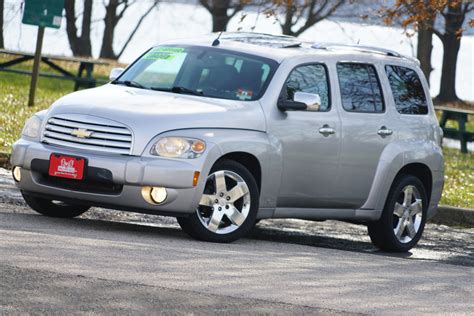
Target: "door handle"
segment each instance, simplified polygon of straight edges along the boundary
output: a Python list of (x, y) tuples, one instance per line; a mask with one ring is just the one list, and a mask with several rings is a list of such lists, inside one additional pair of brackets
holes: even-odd
[(330, 125), (324, 124), (322, 128), (319, 129), (319, 133), (320, 133), (326, 137), (332, 134), (335, 134), (335, 130), (332, 128), (328, 126)]
[(381, 136), (382, 137), (384, 137), (389, 136), (393, 134), (393, 131), (392, 130), (387, 128), (386, 126), (382, 126), (377, 132), (377, 134)]

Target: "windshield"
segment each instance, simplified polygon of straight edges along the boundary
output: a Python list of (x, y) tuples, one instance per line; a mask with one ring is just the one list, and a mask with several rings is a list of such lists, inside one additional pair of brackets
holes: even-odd
[(126, 85), (144, 89), (148, 89), (226, 99), (247, 101), (256, 100), (262, 96), (278, 65), (276, 61), (252, 55), (212, 47), (182, 46), (160, 46), (151, 49), (138, 60), (123, 74), (112, 83)]

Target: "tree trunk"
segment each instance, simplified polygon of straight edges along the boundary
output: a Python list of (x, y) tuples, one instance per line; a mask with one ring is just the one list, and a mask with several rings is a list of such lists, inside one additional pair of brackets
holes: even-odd
[(0, 0), (0, 48), (4, 48), (4, 42), (3, 31), (4, 15), (3, 17), (4, 11), (4, 0)]
[(422, 70), (425, 76), (428, 83), (429, 83), (430, 75), (433, 69), (431, 63), (431, 59), (433, 47), (433, 21), (429, 21), (419, 25), (418, 32), (417, 58), (420, 62), (421, 66), (421, 70)]
[(210, 5), (208, 0), (207, 3), (207, 7), (212, 16), (213, 25), (211, 31), (216, 32), (226, 31), (228, 22), (229, 22), (230, 18), (228, 15), (228, 11), (231, 5), (231, 0), (212, 0)]
[(227, 7), (218, 6), (213, 9), (212, 18), (213, 24), (212, 31), (215, 32), (226, 31), (228, 22), (229, 22), (229, 17), (227, 14)]
[(436, 99), (439, 101), (445, 102), (458, 101), (459, 99), (456, 94), (455, 84), (456, 76), (456, 70), (459, 48), (460, 50), (461, 34), (458, 33), (462, 26), (465, 18), (465, 13), (461, 4), (456, 7), (448, 7), (445, 16), (444, 14), (445, 22), (445, 33), (440, 36), (443, 46), (444, 52), (443, 57), (442, 74), (440, 88), (440, 92)]
[[(243, 1), (221, 0), (199, 0), (199, 3), (211, 14), (212, 18), (212, 31), (217, 32), (226, 31), (228, 23), (233, 16), (237, 13), (242, 10), (243, 6), (244, 6)], [(232, 9), (231, 13), (228, 11)]]
[(78, 31), (76, 26), (75, 5), (75, 0), (65, 1), (66, 21), (66, 29), (68, 38), (70, 45), (72, 51), (74, 56), (79, 56), (90, 57), (92, 53), (90, 34), (91, 26), (92, 4), (92, 0), (84, 0), (84, 7), (83, 18), (80, 38), (77, 34)]
[(286, 4), (285, 19), (285, 20), (283, 24), (281, 26), (282, 30), (282, 34), (290, 36), (294, 36), (292, 29), (293, 24), (292, 23), (294, 12), (295, 9), (294, 8), (292, 4), (288, 3)]
[(109, 4), (106, 7), (106, 14), (104, 20), (105, 26), (102, 44), (100, 55), (101, 58), (114, 59), (118, 59), (113, 49), (113, 44), (115, 27), (118, 21), (117, 15), (116, 15), (118, 4), (118, 0), (110, 0)]
[(442, 41), (443, 43), (444, 54), (443, 55), (442, 74), (441, 79), (440, 90), (439, 94), (436, 99), (439, 101), (445, 102), (458, 101), (459, 99), (456, 94), (455, 86), (456, 74), (456, 69), (459, 49), (460, 47), (460, 41), (455, 34), (445, 34)]
[(84, 56), (88, 57), (92, 56), (92, 50), (90, 34), (91, 32), (92, 4), (93, 5), (92, 0), (84, 0), (84, 9), (82, 25), (81, 36), (81, 50), (79, 53), (80, 56)]

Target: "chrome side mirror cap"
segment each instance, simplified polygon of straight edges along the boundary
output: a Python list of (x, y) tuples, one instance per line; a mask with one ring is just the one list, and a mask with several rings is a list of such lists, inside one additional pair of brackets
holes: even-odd
[(113, 68), (110, 73), (109, 76), (109, 80), (112, 81), (116, 79), (123, 73), (124, 69), (125, 68)]
[(294, 99), (293, 101), (305, 104), (306, 105), (306, 109), (310, 111), (319, 111), (320, 109), (321, 103), (321, 99), (319, 94), (308, 93), (304, 92), (296, 92), (294, 95)]

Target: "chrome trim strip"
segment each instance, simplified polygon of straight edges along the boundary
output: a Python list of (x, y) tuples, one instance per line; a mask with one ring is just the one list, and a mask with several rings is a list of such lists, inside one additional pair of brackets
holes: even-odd
[[(131, 154), (133, 138), (132, 133), (126, 126), (120, 126), (118, 122), (110, 121), (97, 117), (86, 116), (82, 117), (75, 115), (62, 114), (64, 115), (56, 115), (48, 119), (44, 127), (42, 138), (42, 142), (52, 145), (96, 151), (120, 154)], [(74, 133), (79, 129), (83, 130), (87, 133), (85, 137), (77, 137)]]

